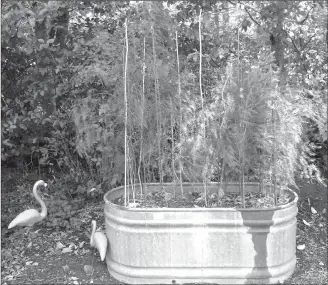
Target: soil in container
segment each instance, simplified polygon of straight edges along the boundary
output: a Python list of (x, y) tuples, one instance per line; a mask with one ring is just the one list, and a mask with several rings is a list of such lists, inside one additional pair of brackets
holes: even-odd
[[(237, 193), (224, 193), (220, 194), (212, 193), (206, 196), (207, 202), (205, 204), (205, 197), (203, 192), (190, 192), (183, 195), (179, 194), (175, 195), (169, 192), (163, 191), (157, 191), (145, 194), (136, 193), (134, 200), (132, 195), (129, 196), (129, 207), (142, 208), (193, 208), (197, 207), (218, 208), (242, 208), (241, 195)], [(276, 206), (273, 195), (266, 195), (263, 193), (245, 193), (245, 208), (269, 208), (287, 204), (293, 200), (293, 197), (290, 192), (284, 191), (280, 196), (278, 193), (278, 203)], [(124, 206), (124, 195), (112, 200), (112, 203), (117, 205)]]

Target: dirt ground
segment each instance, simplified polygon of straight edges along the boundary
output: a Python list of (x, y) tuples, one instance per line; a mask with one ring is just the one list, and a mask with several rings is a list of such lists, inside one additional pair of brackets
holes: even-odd
[[(18, 180), (14, 179), (11, 172), (2, 171), (1, 182), (1, 229), (1, 284), (16, 284), (122, 284), (111, 277), (107, 270), (105, 262), (101, 262), (98, 252), (89, 245), (90, 224), (92, 219), (98, 220), (98, 226), (103, 225), (103, 205), (101, 201), (88, 203), (82, 210), (78, 211), (75, 218), (80, 221), (80, 225), (62, 230), (45, 227), (43, 223), (38, 224), (28, 235), (24, 235), (24, 229), (15, 228), (7, 230), (8, 222), (29, 205), (23, 205), (23, 196), (22, 191), (27, 191), (18, 186), (23, 184), (24, 177)], [(327, 284), (327, 189), (322, 185), (306, 183), (302, 180), (298, 184), (300, 188), (300, 193), (297, 238), (297, 266), (293, 276), (284, 282), (284, 284)], [(32, 184), (34, 182), (24, 181)]]

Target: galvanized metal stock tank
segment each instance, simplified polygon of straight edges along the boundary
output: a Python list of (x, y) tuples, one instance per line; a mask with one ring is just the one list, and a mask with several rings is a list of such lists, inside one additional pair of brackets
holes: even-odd
[[(275, 283), (287, 279), (294, 271), (296, 263), (296, 220), (298, 195), (294, 192), (288, 189), (294, 196), (293, 201), (288, 204), (274, 208), (258, 209), (210, 208), (127, 208), (113, 204), (110, 201), (124, 194), (124, 187), (118, 187), (107, 192), (104, 197), (105, 202), (105, 211), (106, 233), (109, 243), (106, 259), (109, 272), (113, 277), (122, 282), (132, 284), (166, 284), (189, 283), (248, 284), (260, 283), (265, 284)], [(199, 184), (183, 184), (184, 192), (203, 191), (203, 186)], [(147, 193), (161, 190), (161, 186), (157, 184), (147, 184)], [(225, 192), (238, 192), (238, 184), (227, 184)], [(245, 185), (246, 192), (253, 191), (258, 191), (258, 184), (254, 183)], [(209, 193), (218, 191), (215, 183), (208, 185)], [(173, 193), (173, 184), (164, 184), (165, 190)], [(135, 185), (136, 192), (140, 190), (138, 185)], [(179, 192), (179, 185), (175, 191)]]

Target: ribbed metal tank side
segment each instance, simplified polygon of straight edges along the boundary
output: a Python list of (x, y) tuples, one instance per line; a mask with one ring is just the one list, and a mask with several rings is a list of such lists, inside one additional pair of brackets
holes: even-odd
[[(178, 283), (183, 282), (231, 283), (272, 283), (288, 278), (293, 272), (295, 267), (297, 196), (294, 192), (295, 199), (289, 204), (275, 208), (261, 209), (205, 208), (178, 208), (150, 209), (136, 208), (128, 209), (112, 204), (110, 200), (123, 194), (124, 188), (120, 187), (111, 190), (105, 196), (105, 211), (106, 233), (109, 240), (109, 249), (106, 259), (109, 271), (114, 277), (123, 282), (134, 284), (172, 284), (172, 280)], [(158, 185), (154, 185), (153, 189), (157, 189)], [(149, 184), (148, 189), (153, 188)]]

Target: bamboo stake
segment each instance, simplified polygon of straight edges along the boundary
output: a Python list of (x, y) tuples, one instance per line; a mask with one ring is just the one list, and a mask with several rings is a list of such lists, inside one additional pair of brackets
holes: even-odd
[[(204, 112), (204, 101), (202, 89), (202, 49), (201, 30), (201, 25), (202, 9), (200, 9), (199, 18), (199, 37), (200, 49), (199, 54), (200, 59), (199, 72), (199, 83), (201, 102), (201, 112), (203, 117), (202, 124), (202, 128), (204, 143), (205, 144), (206, 135), (205, 116), (203, 112)], [(204, 192), (205, 204), (207, 207), (207, 182), (208, 162), (208, 154), (206, 154), (204, 170), (204, 175), (203, 179), (204, 185)]]
[(151, 159), (151, 154), (149, 150), (148, 155), (148, 182), (154, 182), (156, 181), (152, 180), (151, 176), (153, 172), (153, 170), (151, 168), (151, 163), (150, 165)]
[(172, 170), (172, 180), (174, 187), (174, 197), (176, 196), (176, 192), (175, 177), (175, 168), (174, 164), (175, 158), (174, 151), (175, 153), (174, 133), (174, 112), (172, 99), (170, 96), (171, 117), (171, 139), (172, 143), (171, 148), (171, 152)]
[(244, 152), (245, 154), (244, 146), (245, 142), (244, 140), (246, 132), (246, 126), (243, 133), (242, 119), (244, 118), (241, 118), (240, 123), (240, 127), (242, 139), (240, 140), (239, 147), (239, 160), (240, 164), (239, 183), (239, 187), (242, 200), (242, 207), (245, 208), (245, 198), (244, 179)]
[(145, 72), (146, 68), (145, 61), (145, 36), (144, 38), (143, 57), (142, 84), (142, 95), (141, 114), (141, 129), (140, 148), (139, 162), (138, 169), (138, 175), (140, 186), (141, 195), (143, 192), (143, 186), (142, 184), (140, 172), (141, 168), (141, 162), (143, 159), (143, 132), (144, 114), (145, 94)]
[[(202, 9), (200, 9), (199, 20), (199, 33), (200, 51), (200, 57), (199, 74), (199, 86), (200, 90), (201, 104), (201, 110), (204, 111), (204, 102), (202, 90), (202, 48), (201, 31), (201, 23)], [(205, 118), (203, 115), (203, 125), (204, 131), (203, 129), (204, 138), (205, 140)]]
[(129, 163), (130, 169), (130, 183), (131, 187), (130, 185), (132, 191), (133, 203), (135, 203), (135, 192), (134, 175), (134, 164), (131, 157), (130, 156), (129, 154), (130, 165)]
[(142, 165), (143, 181), (145, 183), (147, 183), (147, 179), (146, 168), (145, 163), (146, 165), (146, 160), (144, 156), (144, 160)]
[[(238, 69), (237, 76), (238, 88), (240, 85), (240, 61), (239, 52), (240, 54), (239, 45), (239, 27), (238, 25), (237, 36), (237, 55)], [(240, 166), (239, 179), (239, 190), (241, 197), (242, 195), (242, 187), (241, 170), (241, 142), (239, 142), (239, 154), (238, 161)], [(241, 114), (239, 118), (240, 118), (239, 126), (240, 134), (241, 132), (241, 123), (242, 119), (241, 118)]]
[[(130, 191), (132, 191), (132, 195), (133, 195), (133, 191), (132, 176), (132, 161), (130, 155), (130, 148), (129, 146), (128, 148), (128, 180), (127, 178), (128, 184), (128, 196), (127, 194), (128, 202), (128, 207), (130, 203)], [(129, 143), (128, 141), (128, 147), (129, 145)]]
[[(130, 164), (129, 151), (129, 147), (128, 147), (127, 154), (127, 207), (129, 206), (130, 202), (130, 189), (131, 185), (129, 184), (130, 178)], [(128, 140), (127, 147), (128, 145), (129, 146), (129, 142)]]
[(179, 106), (179, 146), (180, 144), (179, 151), (179, 173), (181, 194), (183, 195), (182, 176), (182, 162), (181, 164), (182, 152), (181, 145), (182, 137), (181, 139), (182, 133), (181, 129), (182, 127), (182, 107), (181, 88), (180, 70), (179, 59), (178, 39), (178, 35), (176, 30), (176, 48), (177, 58), (178, 78), (178, 86)]
[[(224, 173), (225, 162), (223, 156), (222, 158), (222, 167), (220, 180), (219, 184), (218, 193), (218, 198), (219, 200), (219, 195), (220, 189), (222, 186), (222, 184)], [(221, 99), (223, 103), (224, 101), (224, 91), (227, 84), (229, 80), (230, 76), (229, 72), (226, 79), (226, 80), (223, 87), (221, 91)], [(223, 115), (221, 123), (219, 127), (219, 140), (222, 141), (222, 137), (221, 133), (224, 121), (224, 116), (226, 115)], [(231, 69), (232, 71), (232, 68)]]
[(273, 132), (273, 140), (274, 138), (273, 145), (273, 154), (272, 152), (273, 160), (273, 192), (274, 196), (275, 204), (276, 206), (278, 202), (278, 198), (276, 194), (276, 161), (275, 146), (276, 142), (275, 125), (275, 114), (274, 110), (272, 110), (272, 114)]
[[(276, 139), (275, 120), (275, 111), (273, 107), (272, 112), (272, 119), (273, 137), (273, 145), (272, 156), (272, 160), (273, 166), (272, 164), (273, 170), (272, 169), (273, 182), (273, 192), (275, 205), (277, 205), (278, 201), (278, 198), (276, 194)], [(270, 83), (272, 89), (272, 69), (270, 69)]]
[(237, 49), (238, 61), (238, 83), (240, 83), (240, 44), (239, 40), (240, 38), (239, 31), (239, 27), (238, 25), (237, 36), (237, 47), (238, 51)]
[[(240, 115), (240, 129), (242, 136), (242, 137), (239, 148), (239, 159), (241, 170), (240, 168), (239, 181), (239, 186), (240, 192), (242, 199), (242, 207), (245, 208), (245, 201), (244, 180), (244, 152), (245, 152), (244, 148), (245, 140), (244, 142), (246, 131), (246, 124), (243, 130), (243, 121), (245, 114), (246, 110), (245, 109), (242, 115), (244, 116), (242, 118)], [(238, 83), (239, 89), (242, 82), (242, 77), (240, 61), (240, 36), (239, 27), (238, 25), (237, 36), (237, 44), (238, 51), (237, 49), (238, 61)], [(241, 102), (244, 101), (241, 95)]]
[[(241, 178), (241, 187), (242, 203), (242, 207), (245, 208), (245, 196), (244, 179), (244, 169), (245, 165), (244, 167), (245, 156), (244, 158), (245, 154), (245, 150), (243, 145), (242, 148), (242, 161)], [(245, 126), (245, 130), (246, 132), (246, 128)], [(244, 143), (245, 145), (245, 142)]]
[(159, 89), (159, 83), (157, 75), (157, 68), (156, 70), (156, 79), (157, 83), (156, 86), (158, 99), (158, 103), (159, 109), (158, 107), (159, 113), (159, 138), (158, 136), (159, 144), (159, 149), (160, 167), (159, 171), (160, 179), (160, 183), (162, 186), (163, 182), (163, 167), (162, 160), (163, 156), (162, 151), (162, 118), (161, 103), (161, 99)]
[(162, 164), (161, 145), (161, 112), (159, 107), (160, 103), (157, 73), (156, 57), (155, 44), (155, 34), (153, 24), (151, 28), (152, 30), (152, 36), (153, 52), (154, 68), (155, 84), (155, 88), (156, 108), (156, 119), (157, 123), (158, 139), (158, 147), (159, 163), (158, 161), (159, 169), (160, 183), (162, 186)]
[(126, 197), (127, 193), (127, 187), (126, 189), (127, 181), (127, 139), (128, 113), (127, 91), (127, 72), (128, 52), (128, 46), (127, 21), (127, 17), (125, 20), (125, 30), (126, 50), (125, 65), (124, 76), (124, 93), (125, 113), (125, 172), (124, 191), (124, 202), (125, 208), (127, 205)]
[(263, 185), (263, 167), (262, 154), (262, 150), (259, 150), (260, 161), (259, 162), (259, 173), (260, 171), (259, 176), (260, 176), (259, 179), (259, 192), (262, 193), (264, 192)]
[[(265, 189), (265, 198), (267, 198), (269, 193), (271, 192), (271, 158), (268, 153), (267, 158), (267, 165), (268, 166), (264, 165), (263, 173), (264, 179), (265, 181), (269, 181), (269, 187), (265, 187), (265, 183), (264, 185)], [(269, 124), (269, 120), (270, 119), (266, 120), (266, 123), (268, 130), (270, 126)]]
[(223, 158), (221, 160), (221, 171), (219, 183), (219, 187), (217, 192), (218, 202), (220, 199), (220, 189), (223, 189), (222, 185), (223, 181), (224, 171), (225, 166), (225, 162)]

